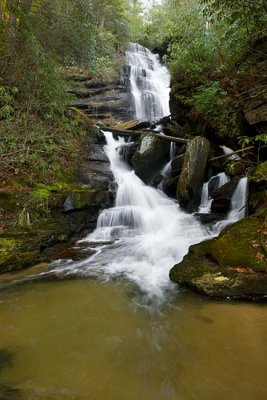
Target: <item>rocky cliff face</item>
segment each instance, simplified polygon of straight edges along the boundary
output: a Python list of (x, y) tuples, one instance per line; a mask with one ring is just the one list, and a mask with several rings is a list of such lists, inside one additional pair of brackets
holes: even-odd
[(124, 66), (121, 79), (113, 82), (109, 82), (85, 80), (79, 84), (79, 87), (72, 87), (68, 91), (76, 96), (76, 100), (74, 100), (72, 106), (81, 110), (93, 120), (99, 121), (104, 121), (107, 123), (114, 120), (119, 121), (126, 121), (131, 120), (134, 116), (134, 111), (131, 96), (129, 89), (129, 69)]

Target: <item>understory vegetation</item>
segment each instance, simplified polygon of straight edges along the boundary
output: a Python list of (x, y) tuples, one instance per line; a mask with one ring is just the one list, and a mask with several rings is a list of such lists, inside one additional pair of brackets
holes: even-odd
[(81, 73), (89, 79), (113, 79), (118, 76), (123, 58), (124, 46), (129, 37), (128, 16), (129, 9), (127, 0), (63, 0), (22, 0), (0, 0), (0, 171), (3, 178), (12, 173), (24, 176), (30, 181), (36, 176), (50, 179), (58, 170), (66, 168), (75, 158), (85, 133), (84, 123), (70, 116), (66, 109), (71, 100), (67, 92), (68, 81), (71, 77)]
[[(255, 87), (264, 89), (266, 81), (267, 1), (263, 0), (252, 1), (244, 0), (166, 0), (163, 4), (154, 6), (150, 13), (144, 32), (144, 44), (158, 48), (163, 47), (166, 54), (164, 58), (171, 72), (173, 95), (185, 93), (186, 103), (192, 105), (195, 115), (204, 119), (219, 136), (228, 137), (236, 137), (242, 134), (242, 128), (239, 124), (239, 111), (247, 90), (251, 90)], [(262, 141), (267, 142), (266, 135), (261, 137)]]

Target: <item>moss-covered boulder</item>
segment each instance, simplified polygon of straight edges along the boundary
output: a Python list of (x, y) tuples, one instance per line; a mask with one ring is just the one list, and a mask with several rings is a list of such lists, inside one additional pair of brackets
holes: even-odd
[(170, 272), (170, 279), (180, 284), (188, 286), (201, 293), (214, 297), (228, 297), (245, 298), (249, 299), (254, 298), (267, 298), (267, 209), (262, 209), (257, 213), (234, 224), (224, 230), (218, 238), (212, 239), (190, 247), (189, 252), (182, 261), (173, 267)]
[(201, 194), (201, 190), (204, 182), (206, 166), (208, 156), (210, 148), (210, 143), (206, 138), (202, 137), (197, 137), (192, 140), (188, 142), (185, 155), (182, 171), (178, 182), (177, 191), (177, 198), (184, 207), (189, 211), (195, 211), (200, 203)]
[(229, 176), (233, 176), (231, 177), (237, 176), (244, 175), (245, 171), (245, 166), (243, 162), (239, 161), (232, 161), (228, 163), (227, 164), (225, 168), (225, 173)]
[(166, 162), (165, 153), (166, 155), (165, 148), (163, 142), (154, 135), (148, 134), (143, 137), (141, 143), (140, 148), (136, 151), (131, 160), (135, 173), (146, 183), (150, 182), (160, 169)]

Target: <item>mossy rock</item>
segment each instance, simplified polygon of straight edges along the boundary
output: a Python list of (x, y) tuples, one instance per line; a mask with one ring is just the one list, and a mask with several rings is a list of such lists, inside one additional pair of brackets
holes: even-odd
[(245, 171), (245, 167), (243, 163), (240, 161), (234, 161), (227, 163), (227, 164), (225, 168), (225, 173), (229, 176), (237, 176), (244, 175)]
[(0, 273), (15, 271), (17, 271), (30, 266), (42, 259), (42, 250), (57, 243), (67, 241), (68, 237), (69, 229), (66, 223), (63, 216), (59, 218), (49, 218), (45, 220), (41, 220), (40, 224), (28, 229), (19, 228), (15, 228), (2, 231), (0, 235)]
[(105, 194), (85, 185), (78, 185), (62, 182), (56, 182), (52, 185), (47, 185), (41, 184), (35, 185), (31, 194), (32, 199), (37, 203), (43, 201), (47, 202), (49, 208), (64, 208), (64, 205), (67, 198), (70, 200), (69, 204), (72, 209), (84, 209), (93, 205), (98, 205), (106, 201)]
[(263, 181), (267, 182), (267, 161), (261, 163), (256, 167), (255, 167), (249, 175), (249, 180), (256, 183), (263, 182)]
[[(0, 273), (16, 271), (26, 268), (44, 259), (46, 249), (60, 243), (67, 243), (72, 236), (79, 232), (89, 224), (91, 228), (95, 222), (103, 199), (102, 194), (93, 192), (92, 203), (86, 205), (86, 209), (82, 210), (72, 210), (70, 214), (63, 214), (59, 212), (45, 218), (41, 218), (32, 225), (27, 228), (13, 228), (3, 230), (0, 234)], [(77, 201), (82, 199), (79, 196)]]
[(182, 261), (173, 267), (170, 272), (170, 279), (182, 285), (186, 285), (201, 293), (215, 297), (261, 298), (267, 298), (267, 208), (252, 216), (244, 219), (228, 227), (218, 238), (212, 239), (190, 247), (189, 252)]

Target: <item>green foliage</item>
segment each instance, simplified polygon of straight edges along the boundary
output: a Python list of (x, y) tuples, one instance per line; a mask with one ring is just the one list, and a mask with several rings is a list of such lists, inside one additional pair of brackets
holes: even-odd
[(233, 27), (242, 26), (245, 28), (246, 35), (251, 38), (254, 36), (259, 37), (266, 32), (267, 14), (267, 4), (266, 0), (257, 0), (253, 1), (249, 0), (200, 0), (200, 2), (204, 7), (204, 13), (213, 24), (217, 21), (225, 21), (229, 29)]
[(239, 132), (239, 128), (237, 120), (237, 116), (238, 106), (220, 86), (218, 80), (204, 85), (199, 86), (195, 94), (194, 94), (189, 102), (193, 105), (195, 110), (208, 122), (216, 129), (219, 136), (228, 136), (232, 137), (237, 135)]
[(26, 175), (30, 179), (36, 175), (42, 176), (55, 175), (57, 171), (73, 161), (73, 155), (77, 157), (76, 147), (80, 142), (84, 134), (84, 129), (83, 125), (76, 122), (61, 115), (52, 119), (45, 120), (39, 116), (32, 115), (22, 112), (6, 119), (0, 120), (0, 130), (1, 134), (0, 149), (0, 166), (20, 174)]
[(38, 1), (20, 0), (22, 1), (11, 0), (7, 2), (1, 2), (0, 15), (0, 167), (21, 174), (28, 175), (30, 179), (35, 175), (54, 175), (57, 170), (73, 162), (78, 156), (77, 148), (85, 133), (85, 124), (66, 117), (65, 112), (70, 99), (66, 92), (65, 68), (78, 68), (86, 71), (89, 76), (109, 80), (115, 79), (120, 71), (124, 45), (129, 38), (128, 23), (128, 0), (42, 0)]
[(238, 142), (241, 147), (242, 148), (246, 147), (246, 146), (258, 144), (258, 145), (263, 146), (265, 147), (267, 144), (267, 134), (258, 134), (253, 137), (245, 136), (239, 136), (238, 138)]

